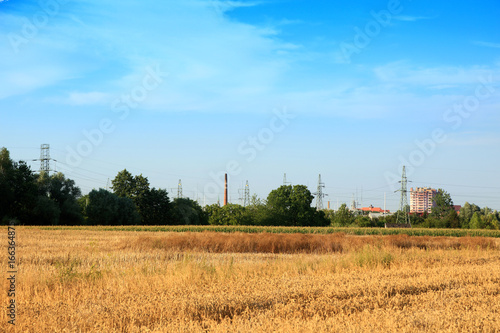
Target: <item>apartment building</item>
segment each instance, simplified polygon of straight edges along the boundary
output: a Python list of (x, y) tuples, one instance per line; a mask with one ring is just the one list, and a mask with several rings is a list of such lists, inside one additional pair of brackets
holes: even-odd
[(415, 189), (413, 188), (410, 189), (410, 213), (415, 213), (422, 214), (426, 212), (431, 213), (431, 208), (435, 205), (434, 198), (437, 194), (437, 190), (435, 189), (425, 187), (421, 188), (419, 187)]

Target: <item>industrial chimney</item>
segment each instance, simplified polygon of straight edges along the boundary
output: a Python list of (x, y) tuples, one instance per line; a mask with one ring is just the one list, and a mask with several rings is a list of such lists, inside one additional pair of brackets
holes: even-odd
[(225, 178), (224, 195), (224, 206), (228, 205), (227, 204), (228, 192), (228, 182), (227, 173), (225, 174)]

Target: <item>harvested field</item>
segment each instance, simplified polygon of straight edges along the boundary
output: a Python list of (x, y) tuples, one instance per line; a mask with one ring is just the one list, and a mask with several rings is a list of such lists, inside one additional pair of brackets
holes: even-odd
[[(499, 240), (491, 238), (458, 238), (440, 237), (382, 236), (249, 234), (128, 232), (83, 230), (45, 230), (17, 227), (18, 279), (17, 284), (18, 319), (16, 325), (17, 332), (319, 332), (423, 332), (434, 331), (457, 332), (500, 332), (500, 263)], [(2, 311), (0, 329), (8, 331), (6, 313)], [(6, 292), (1, 292), (0, 303), (7, 304)], [(6, 268), (8, 258), (1, 256), (0, 264)], [(7, 290), (6, 279), (2, 279), (1, 288)]]
[(358, 251), (367, 246), (412, 249), (410, 248), (429, 249), (465, 249), (470, 248), (497, 249), (497, 241), (491, 238), (475, 237), (443, 237), (398, 235), (382, 236), (347, 236), (342, 233), (325, 235), (311, 234), (276, 234), (264, 233), (260, 234), (238, 233), (227, 234), (213, 232), (189, 233), (168, 233), (160, 235), (139, 236), (132, 242), (127, 241), (123, 243), (123, 248), (157, 249), (183, 251), (189, 250), (216, 253), (326, 253)]

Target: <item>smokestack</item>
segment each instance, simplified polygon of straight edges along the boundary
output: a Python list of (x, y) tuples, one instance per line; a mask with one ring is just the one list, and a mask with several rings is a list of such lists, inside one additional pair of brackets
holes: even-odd
[(224, 206), (228, 205), (227, 204), (228, 194), (228, 182), (227, 173), (225, 174), (225, 178), (224, 195)]
[(328, 210), (330, 210), (330, 201), (328, 201)]

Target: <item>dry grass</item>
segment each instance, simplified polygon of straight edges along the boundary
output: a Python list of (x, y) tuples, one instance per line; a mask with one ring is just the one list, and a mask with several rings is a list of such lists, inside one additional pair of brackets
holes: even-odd
[(152, 234), (140, 236), (132, 242), (127, 241), (123, 243), (123, 248), (156, 249), (183, 251), (190, 250), (214, 253), (325, 253), (358, 251), (367, 245), (379, 247), (387, 247), (408, 249), (412, 248), (427, 249), (455, 249), (478, 248), (484, 249), (497, 247), (496, 239), (479, 237), (443, 237), (398, 235), (382, 236), (350, 236), (340, 233), (326, 235), (310, 234), (282, 234), (264, 233), (260, 234), (238, 233), (227, 234), (214, 232), (190, 233), (166, 233), (160, 236)]
[[(500, 256), (497, 240), (476, 238), (446, 238), (390, 236), (300, 235), (255, 235), (203, 233), (197, 234), (171, 234), (89, 231), (45, 231), (18, 227), (17, 231), (19, 267), (17, 332), (306, 332), (423, 332), (434, 331), (457, 332), (500, 332)], [(7, 330), (5, 311), (0, 311), (0, 330)], [(6, 292), (0, 292), (0, 304), (7, 304)], [(0, 265), (6, 268), (6, 256), (1, 256)], [(7, 289), (6, 281), (2, 278), (1, 288)]]

